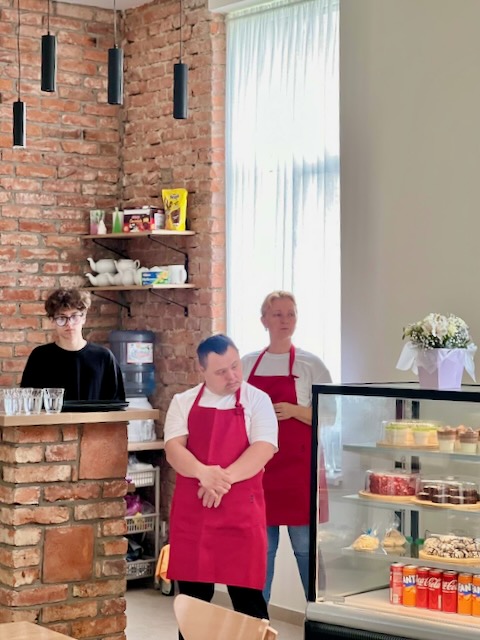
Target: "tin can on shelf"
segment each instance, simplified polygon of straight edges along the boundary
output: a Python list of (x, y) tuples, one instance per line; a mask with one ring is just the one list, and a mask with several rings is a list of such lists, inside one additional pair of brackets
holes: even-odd
[(443, 572), (439, 569), (430, 569), (429, 573), (428, 590), (428, 609), (433, 610), (442, 610), (442, 578)]
[(416, 607), (416, 590), (417, 568), (415, 565), (405, 565), (403, 568), (403, 580), (402, 603), (405, 606)]
[(430, 567), (417, 567), (416, 594), (416, 607), (421, 608), (428, 608), (428, 584), (430, 572)]
[(467, 573), (460, 573), (458, 576), (457, 601), (457, 613), (463, 615), (472, 615), (472, 575)]
[(480, 574), (474, 574), (472, 581), (472, 616), (480, 617)]
[(404, 565), (401, 563), (393, 563), (390, 567), (390, 603), (396, 605), (401, 605), (403, 600), (402, 596), (403, 592), (403, 569)]
[(458, 577), (458, 573), (454, 571), (444, 571), (442, 579), (442, 611), (449, 613), (457, 613), (457, 599)]

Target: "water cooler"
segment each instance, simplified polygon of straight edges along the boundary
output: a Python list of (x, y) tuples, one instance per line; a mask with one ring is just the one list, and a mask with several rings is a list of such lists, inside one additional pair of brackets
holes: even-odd
[[(117, 330), (110, 332), (109, 337), (110, 348), (118, 360), (123, 376), (126, 395), (129, 407), (140, 408), (153, 408), (146, 397), (153, 394), (155, 387), (154, 345), (155, 335), (152, 331)], [(137, 442), (156, 439), (154, 420), (148, 420), (130, 420), (128, 426), (128, 440)]]

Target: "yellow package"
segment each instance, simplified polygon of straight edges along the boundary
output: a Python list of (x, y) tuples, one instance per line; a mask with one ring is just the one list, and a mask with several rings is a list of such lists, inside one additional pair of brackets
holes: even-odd
[(186, 222), (187, 200), (188, 193), (186, 189), (181, 188), (177, 189), (162, 189), (162, 196), (165, 212), (165, 230), (186, 231)]

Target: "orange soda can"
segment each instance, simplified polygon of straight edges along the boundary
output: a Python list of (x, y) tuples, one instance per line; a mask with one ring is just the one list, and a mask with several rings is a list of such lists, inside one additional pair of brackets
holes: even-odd
[(406, 565), (403, 569), (403, 583), (402, 604), (405, 606), (416, 607), (416, 590), (417, 568), (415, 565)]
[(473, 575), (472, 584), (472, 616), (480, 617), (480, 574)]
[(472, 615), (472, 575), (467, 573), (460, 573), (458, 576), (457, 599), (457, 613), (464, 615)]

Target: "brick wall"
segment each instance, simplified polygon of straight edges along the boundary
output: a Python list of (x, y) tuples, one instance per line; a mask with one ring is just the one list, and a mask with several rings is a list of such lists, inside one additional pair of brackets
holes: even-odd
[[(93, 640), (125, 640), (125, 584), (127, 539), (123, 497), (126, 491), (125, 471), (127, 459), (126, 423), (95, 424), (16, 427), (0, 427), (0, 461), (2, 469), (0, 524), (0, 622), (28, 621), (41, 624), (68, 636)], [(93, 455), (92, 451), (103, 451), (102, 455)]]
[[(195, 291), (172, 291), (171, 298), (180, 305), (188, 305), (189, 317), (184, 317), (182, 309), (145, 292), (130, 294), (131, 318), (123, 308), (97, 299), (87, 322), (86, 338), (106, 343), (109, 329), (150, 329), (156, 332), (157, 389), (152, 400), (163, 416), (173, 393), (198, 382), (193, 351), (199, 340), (213, 331), (223, 330), (225, 313), (224, 280), (224, 224), (223, 137), (224, 117), (223, 90), (225, 39), (223, 17), (208, 13), (205, 0), (186, 0), (183, 20), (184, 60), (189, 66), (190, 112), (187, 121), (177, 121), (172, 118), (173, 66), (179, 51), (179, 2), (160, 0), (125, 13), (123, 23), (125, 59), (125, 99), (123, 109), (106, 104), (106, 51), (112, 44), (112, 13), (98, 8), (52, 3), (51, 30), (58, 38), (58, 84), (55, 95), (40, 92), (40, 41), (46, 30), (45, 0), (21, 0), (21, 95), (27, 106), (27, 150), (12, 149), (12, 103), (16, 98), (16, 3), (12, 0), (0, 0), (0, 387), (18, 383), (26, 358), (34, 346), (47, 340), (49, 323), (43, 318), (43, 300), (50, 289), (63, 285), (84, 285), (84, 272), (89, 270), (86, 257), (114, 257), (107, 251), (96, 248), (81, 237), (89, 231), (88, 213), (93, 207), (111, 211), (115, 203), (136, 204), (159, 202), (162, 187), (186, 187), (189, 192), (189, 218), (195, 237), (171, 240), (173, 247), (190, 252), (190, 279), (199, 289)], [(124, 243), (123, 247), (146, 266), (183, 262), (182, 254), (144, 240)]]

